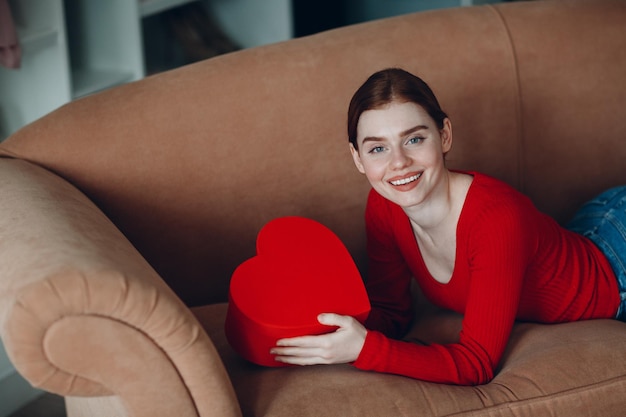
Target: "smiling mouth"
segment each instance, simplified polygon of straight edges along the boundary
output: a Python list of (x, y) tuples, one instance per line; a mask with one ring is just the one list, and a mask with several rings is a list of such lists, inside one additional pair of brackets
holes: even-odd
[(405, 185), (413, 182), (418, 180), (421, 176), (423, 174), (419, 173), (408, 177), (396, 180), (389, 181), (392, 185), (397, 186)]

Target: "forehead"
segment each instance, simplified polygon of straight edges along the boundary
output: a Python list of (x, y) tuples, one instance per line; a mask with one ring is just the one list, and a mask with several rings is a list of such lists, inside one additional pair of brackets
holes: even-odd
[(434, 126), (434, 121), (420, 105), (410, 102), (393, 102), (376, 109), (368, 110), (362, 113), (357, 124), (357, 138), (362, 139), (369, 136), (384, 137), (391, 135), (396, 135), (409, 129), (419, 125), (430, 126)]

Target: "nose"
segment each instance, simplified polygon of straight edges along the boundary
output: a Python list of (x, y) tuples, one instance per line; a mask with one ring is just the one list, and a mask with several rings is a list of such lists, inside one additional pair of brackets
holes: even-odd
[(391, 166), (395, 169), (402, 169), (410, 165), (412, 161), (411, 159), (402, 148), (392, 149), (391, 156)]

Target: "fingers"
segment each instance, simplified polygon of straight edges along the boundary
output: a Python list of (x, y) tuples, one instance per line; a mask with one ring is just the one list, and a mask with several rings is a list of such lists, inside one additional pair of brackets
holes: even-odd
[(279, 340), (276, 347), (271, 349), (270, 353), (274, 355), (277, 361), (290, 364), (301, 365), (326, 364), (331, 362), (327, 356), (328, 343), (322, 339), (328, 338), (324, 336), (307, 336), (295, 338)]
[(328, 349), (331, 344), (331, 334), (325, 334), (327, 335), (295, 337), (295, 338), (282, 339), (276, 342), (276, 347), (271, 349), (270, 353), (281, 356), (298, 356), (302, 357), (307, 356), (322, 356), (324, 351)]
[(281, 339), (276, 342), (276, 346), (281, 347), (293, 347), (312, 348), (321, 346), (326, 335), (321, 335), (319, 336), (305, 336), (290, 338)]
[[(286, 346), (309, 347), (328, 347), (328, 343), (323, 343), (328, 341), (329, 337), (332, 333), (328, 333), (324, 335), (304, 336), (280, 339), (276, 342), (276, 346)], [(352, 317), (348, 316), (344, 316), (332, 313), (323, 313), (318, 316), (319, 323), (324, 325), (338, 327), (345, 327), (351, 323)]]
[(319, 314), (318, 320), (321, 324), (336, 327), (335, 331), (322, 335), (297, 337), (278, 340), (275, 347), (270, 350), (271, 355), (275, 355), (277, 361), (291, 364), (302, 365), (342, 363), (352, 362), (357, 358), (362, 348), (367, 330), (353, 317), (329, 313)]
[[(331, 354), (335, 332), (325, 334), (310, 336), (305, 336), (281, 339), (276, 342), (276, 347), (272, 348), (270, 351), (277, 361), (290, 364), (301, 365), (327, 364), (332, 363)], [(339, 316), (335, 314), (323, 314), (319, 317), (327, 316), (321, 319), (319, 318), (320, 323), (331, 326), (338, 326)]]
[(309, 357), (309, 356), (304, 357), (292, 356), (276, 356), (275, 359), (278, 363), (279, 362), (292, 365), (306, 366), (315, 365), (330, 364), (325, 359), (318, 357), (313, 356)]
[(331, 313), (323, 313), (318, 316), (318, 323), (329, 326), (345, 327), (349, 325), (353, 319), (351, 316), (347, 316)]
[(280, 362), (297, 365), (303, 365), (326, 364), (330, 363), (330, 359), (324, 356), (324, 350), (317, 348), (286, 347), (285, 347), (281, 348), (272, 348), (271, 353), (276, 355), (275, 359)]

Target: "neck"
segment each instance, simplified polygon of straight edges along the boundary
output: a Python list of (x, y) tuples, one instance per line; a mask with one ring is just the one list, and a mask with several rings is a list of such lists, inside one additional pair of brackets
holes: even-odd
[(416, 206), (404, 208), (405, 212), (409, 218), (414, 228), (426, 231), (433, 231), (440, 228), (441, 225), (446, 223), (453, 210), (452, 173), (446, 169), (437, 184), (428, 197), (424, 202)]

